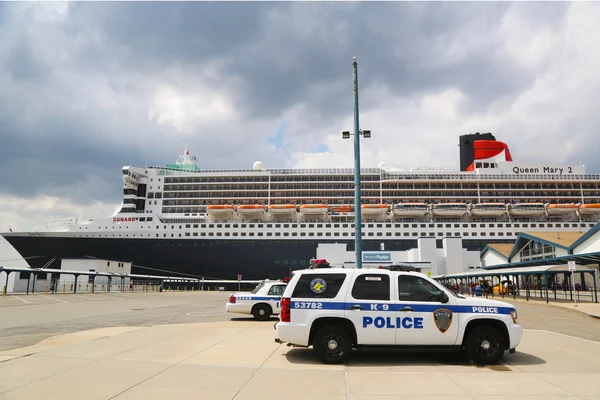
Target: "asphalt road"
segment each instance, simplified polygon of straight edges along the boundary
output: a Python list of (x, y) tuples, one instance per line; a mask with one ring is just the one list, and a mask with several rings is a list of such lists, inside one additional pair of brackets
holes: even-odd
[(43, 295), (44, 294), (10, 296), (0, 297), (0, 351), (27, 346), (56, 335), (104, 327), (123, 326), (138, 326), (231, 320), (232, 316), (224, 311), (229, 292), (166, 292), (164, 293), (134, 293)]
[[(62, 334), (104, 327), (123, 326), (150, 326), (154, 325), (199, 322), (224, 321), (245, 317), (228, 314), (224, 311), (229, 292), (167, 292), (163, 293), (133, 293), (45, 295), (41, 294), (0, 297), (0, 351), (13, 349), (31, 345), (50, 337)], [(525, 329), (546, 330), (591, 340), (600, 341), (600, 320), (589, 317), (576, 311), (517, 301), (515, 304), (519, 313), (519, 320)]]

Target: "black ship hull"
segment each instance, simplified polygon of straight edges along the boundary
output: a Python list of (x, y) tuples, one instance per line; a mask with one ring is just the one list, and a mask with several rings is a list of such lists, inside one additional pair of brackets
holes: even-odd
[[(277, 279), (290, 276), (291, 271), (306, 268), (310, 259), (316, 257), (316, 248), (319, 243), (347, 243), (347, 250), (354, 251), (354, 242), (337, 240), (301, 241), (288, 240), (276, 241), (229, 241), (182, 239), (143, 239), (131, 238), (125, 239), (34, 236), (13, 233), (4, 235), (5, 239), (23, 256), (32, 268), (60, 268), (60, 260), (72, 258), (91, 258), (132, 263), (132, 273), (150, 275), (200, 277), (222, 279), (237, 279), (237, 274), (242, 274), (244, 280)], [(386, 251), (401, 251), (417, 247), (417, 240), (363, 240), (363, 251), (379, 251), (381, 242), (385, 244)], [(481, 250), (488, 242), (483, 240), (463, 241), (463, 246), (469, 250)], [(437, 247), (441, 247), (440, 239)], [(50, 265), (46, 263), (54, 259)]]

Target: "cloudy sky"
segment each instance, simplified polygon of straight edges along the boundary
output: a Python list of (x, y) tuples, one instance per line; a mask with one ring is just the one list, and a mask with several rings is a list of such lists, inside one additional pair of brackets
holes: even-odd
[(144, 3), (140, 2), (60, 3), (0, 3), (0, 231), (29, 229), (46, 221), (64, 217), (99, 218), (111, 215), (121, 202), (121, 166), (174, 163), (186, 140), (203, 168), (246, 168), (259, 159), (268, 167), (352, 167), (352, 142), (341, 140), (340, 131), (352, 129), (352, 56), (358, 58), (362, 128), (372, 130), (373, 138), (362, 143), (363, 166), (375, 166), (381, 161), (398, 168), (433, 166), (458, 168), (458, 135), (487, 130), (509, 144), (515, 160), (584, 163), (589, 172), (600, 173), (600, 112), (600, 3), (405, 3), (250, 3)]

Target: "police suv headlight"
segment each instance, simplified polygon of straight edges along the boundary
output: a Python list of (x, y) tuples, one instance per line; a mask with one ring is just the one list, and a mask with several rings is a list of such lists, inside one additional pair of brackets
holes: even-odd
[(515, 324), (517, 323), (517, 311), (515, 310), (511, 310), (510, 313), (512, 319)]

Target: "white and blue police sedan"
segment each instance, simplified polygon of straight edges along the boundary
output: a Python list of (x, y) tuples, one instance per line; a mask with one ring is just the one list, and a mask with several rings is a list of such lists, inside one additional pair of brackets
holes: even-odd
[(226, 312), (233, 313), (253, 315), (256, 320), (266, 321), (273, 315), (278, 315), (280, 312), (281, 297), (287, 285), (285, 282), (277, 280), (267, 280), (262, 282), (250, 292), (240, 292), (232, 293), (226, 306)]

